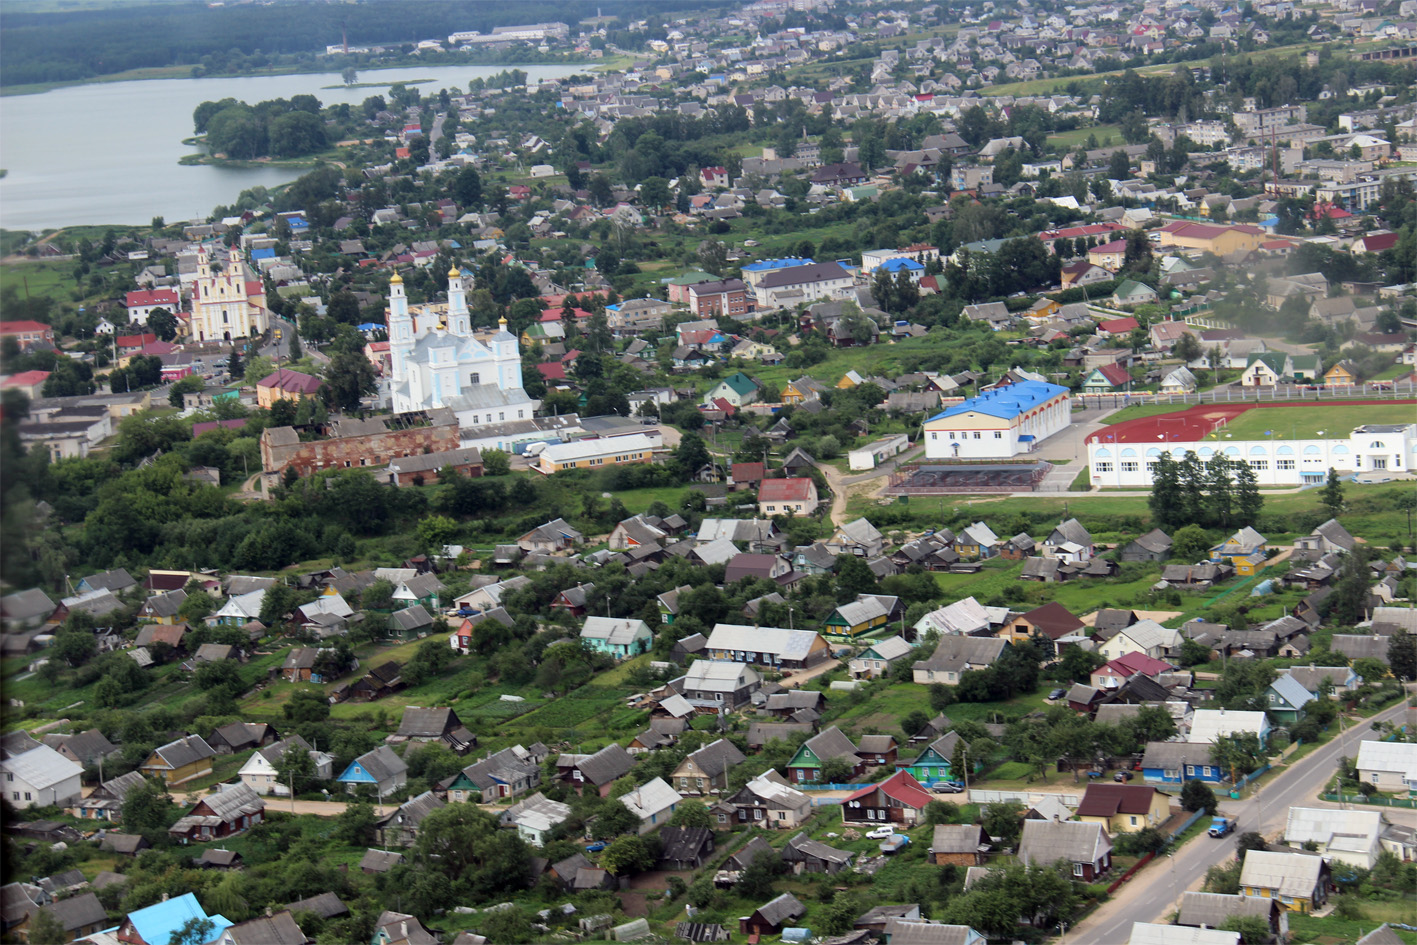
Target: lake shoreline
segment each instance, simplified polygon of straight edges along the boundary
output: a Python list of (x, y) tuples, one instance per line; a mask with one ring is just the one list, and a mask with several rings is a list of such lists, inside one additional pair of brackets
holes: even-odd
[[(209, 73), (193, 77), (190, 65), (144, 68), (79, 80), (27, 84), (15, 86), (0, 86), (0, 98), (41, 94), (59, 89), (133, 81), (157, 81), (177, 79), (237, 79), (305, 75), (338, 74), (327, 66), (323, 68), (269, 67), (254, 71), (238, 73)], [(547, 67), (584, 65), (594, 72), (598, 67), (590, 65), (595, 60), (580, 62), (479, 62), (457, 63), (409, 63), (372, 66), (357, 70), (360, 74), (411, 68), (421, 65), (430, 68), (459, 68), (463, 67), (500, 68), (504, 71), (529, 67)], [(349, 88), (375, 88), (386, 87), (399, 83), (359, 82), (352, 86), (334, 85), (321, 87), (330, 90)], [(435, 79), (419, 79), (405, 84), (428, 84), (439, 81)]]
[[(94, 83), (56, 90), (50, 95), (15, 96), (4, 100), (7, 126), (24, 127), (31, 133), (0, 139), (0, 165), (9, 171), (0, 182), (0, 226), (15, 231), (31, 231), (120, 219), (144, 224), (154, 216), (183, 221), (208, 218), (215, 208), (232, 205), (242, 191), (287, 185), (323, 161), (348, 161), (340, 145), (316, 155), (291, 156), (269, 161), (202, 160), (191, 117), (202, 102), (231, 98), (252, 103), (313, 93), (325, 106), (346, 105), (356, 109), (370, 92), (343, 88), (320, 90), (341, 78), (336, 72), (305, 74)], [(460, 66), (433, 68), (424, 67), (371, 71), (364, 76), (368, 81), (433, 80), (414, 89), (466, 88), (505, 72), (504, 66)], [(525, 66), (531, 83), (579, 74), (584, 67), (574, 65)], [(382, 137), (386, 130), (371, 127), (357, 138)], [(92, 147), (94, 141), (105, 143), (100, 151)], [(145, 121), (131, 119), (140, 110)]]

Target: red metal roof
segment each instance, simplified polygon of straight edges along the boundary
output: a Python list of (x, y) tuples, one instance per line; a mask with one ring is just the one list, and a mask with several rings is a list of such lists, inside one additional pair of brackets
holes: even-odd
[(1108, 382), (1114, 386), (1125, 384), (1131, 379), (1129, 373), (1125, 368), (1118, 364), (1112, 364), (1108, 365), (1101, 365), (1097, 369)]
[(811, 493), (815, 486), (811, 479), (800, 477), (796, 478), (764, 480), (761, 485), (758, 497), (760, 502), (802, 502), (811, 501)]
[(886, 796), (920, 811), (933, 799), (926, 789), (907, 771), (899, 771), (884, 782), (866, 787), (850, 795), (841, 802), (844, 805), (871, 797), (878, 789)]
[(263, 378), (258, 382), (257, 386), (278, 389), (283, 391), (304, 394), (312, 394), (323, 384), (320, 379), (304, 373), (282, 368)]
[(48, 379), (50, 372), (39, 370), (32, 370), (10, 376), (4, 380), (3, 386), (8, 388), (13, 387), (27, 387), (42, 383)]
[(139, 348), (157, 341), (157, 334), (149, 333), (142, 334), (118, 336), (115, 343), (118, 348)]
[(1139, 327), (1138, 321), (1132, 317), (1123, 317), (1099, 322), (1098, 327), (1101, 330), (1113, 334), (1127, 333)]
[(21, 320), (19, 321), (8, 321), (0, 322), (0, 334), (14, 334), (51, 331), (51, 326), (37, 321), (29, 320)]
[(128, 292), (125, 297), (125, 303), (128, 308), (136, 307), (178, 305), (180, 301), (177, 290), (164, 288), (144, 291), (136, 291)]
[(1100, 671), (1109, 669), (1114, 671), (1111, 675), (1128, 676), (1140, 673), (1147, 676), (1153, 676), (1159, 673), (1172, 671), (1173, 667), (1168, 663), (1139, 652), (1131, 652), (1115, 659), (1104, 665)]

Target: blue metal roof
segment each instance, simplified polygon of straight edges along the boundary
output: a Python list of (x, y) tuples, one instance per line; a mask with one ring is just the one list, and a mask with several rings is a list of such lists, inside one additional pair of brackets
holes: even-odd
[(130, 913), (128, 917), (143, 940), (150, 943), (167, 943), (175, 933), (190, 919), (209, 919), (214, 925), (209, 937), (204, 942), (215, 942), (227, 928), (235, 924), (221, 915), (208, 915), (191, 892)]
[(1023, 381), (992, 390), (952, 406), (931, 418), (928, 422), (974, 412), (1005, 419), (1010, 419), (1036, 408), (1058, 396), (1067, 393), (1067, 388), (1046, 382)]
[(267, 259), (274, 258), (276, 253), (274, 248), (263, 248), (250, 251), (252, 260)]
[(879, 267), (890, 272), (897, 272), (901, 270), (914, 271), (923, 271), (925, 267), (914, 259), (906, 258), (902, 257), (886, 261)]
[(789, 257), (784, 258), (760, 261), (741, 266), (742, 271), (747, 272), (767, 271), (806, 265), (815, 265), (815, 260), (808, 258)]

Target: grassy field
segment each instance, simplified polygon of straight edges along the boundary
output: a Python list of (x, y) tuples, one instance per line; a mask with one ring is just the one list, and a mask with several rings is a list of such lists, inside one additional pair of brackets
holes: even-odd
[[(934, 528), (947, 523), (953, 528), (982, 518), (993, 523), (1013, 515), (1026, 515), (1038, 520), (1076, 516), (1093, 531), (1094, 537), (1101, 541), (1121, 540), (1121, 532), (1109, 536), (1101, 527), (1115, 528), (1118, 517), (1135, 515), (1137, 527), (1144, 531), (1150, 515), (1146, 497), (1093, 493), (1058, 493), (999, 498), (972, 496), (918, 497), (911, 502), (911, 521), (890, 524), (890, 528)], [(1414, 491), (1410, 481), (1361, 485), (1345, 484), (1347, 507), (1343, 522), (1353, 532), (1367, 536), (1377, 546), (1384, 547), (1397, 538), (1407, 541), (1407, 518), (1396, 506)], [(1317, 489), (1266, 495), (1260, 527), (1272, 541), (1284, 541), (1308, 532), (1312, 525), (1295, 525), (1295, 517), (1321, 513)], [(879, 512), (883, 503), (877, 497), (856, 495), (848, 502), (848, 518)], [(937, 575), (937, 580), (965, 584), (982, 578), (965, 575)]]
[(1417, 410), (1411, 402), (1401, 403), (1388, 404), (1275, 407), (1247, 411), (1229, 423), (1223, 430), (1235, 439), (1264, 439), (1266, 430), (1272, 430), (1275, 438), (1283, 438), (1287, 432), (1291, 438), (1311, 438), (1319, 436), (1321, 431), (1328, 437), (1346, 437), (1354, 427), (1364, 424), (1393, 424), (1413, 422)]
[(1184, 404), (1138, 404), (1121, 409), (1099, 421), (1104, 424), (1113, 424), (1176, 412), (1187, 409), (1194, 405)]
[(0, 290), (13, 285), (22, 298), (28, 296), (53, 298), (67, 302), (75, 285), (73, 277), (74, 261), (38, 261), (0, 266)]
[[(1363, 902), (1357, 907), (1359, 915), (1352, 918), (1341, 918), (1332, 914), (1322, 918), (1290, 912), (1289, 923), (1295, 941), (1310, 942), (1322, 945), (1356, 941), (1382, 923), (1393, 922), (1411, 925), (1417, 924), (1417, 903), (1410, 900), (1401, 902)], [(1407, 943), (1417, 943), (1417, 932), (1393, 929), (1394, 934)]]
[(1090, 136), (1095, 136), (1099, 146), (1107, 146), (1109, 142), (1113, 144), (1123, 143), (1120, 127), (1114, 123), (1081, 128), (1049, 135), (1045, 143), (1059, 148), (1071, 150), (1087, 141)]
[[(982, 94), (989, 96), (1012, 95), (1036, 95), (1054, 92), (1075, 83), (1085, 89), (1101, 86), (1104, 79), (1122, 74), (1122, 70), (1078, 76), (1038, 79), (995, 85), (982, 90)], [(1162, 63), (1141, 67), (1131, 71), (1146, 76), (1167, 75), (1179, 68), (1205, 67), (1209, 65), (1209, 58), (1173, 63)], [(1293, 45), (1270, 48), (1246, 54), (1250, 59), (1267, 58), (1297, 54), (1321, 45), (1317, 43), (1302, 43)]]

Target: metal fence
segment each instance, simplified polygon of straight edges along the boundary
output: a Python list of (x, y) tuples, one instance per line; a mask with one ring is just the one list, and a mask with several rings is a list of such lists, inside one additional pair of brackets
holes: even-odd
[(1060, 802), (1071, 808), (1075, 808), (1081, 804), (1081, 795), (1046, 792), (1014, 791), (979, 789), (970, 789), (967, 794), (969, 802), (983, 804), (1015, 801), (1027, 805), (1037, 804), (1050, 797), (1056, 798)]
[(1203, 808), (1194, 812), (1175, 830), (1170, 833), (1169, 839), (1172, 843), (1182, 834), (1204, 816), (1207, 816)]
[(1373, 388), (1360, 385), (1335, 387), (1322, 386), (1314, 391), (1303, 385), (1289, 385), (1270, 387), (1249, 387), (1231, 386), (1190, 393), (1121, 392), (1113, 393), (1073, 393), (1074, 404), (1084, 407), (1121, 407), (1145, 404), (1164, 404), (1187, 405), (1227, 403), (1277, 403), (1299, 401), (1308, 403), (1391, 401), (1406, 400), (1417, 396), (1417, 383), (1385, 381), (1383, 388)]
[(1405, 798), (1369, 797), (1360, 794), (1356, 795), (1338, 794), (1323, 794), (1319, 796), (1324, 800), (1332, 802), (1361, 804), (1375, 806), (1417, 809), (1417, 799)]

